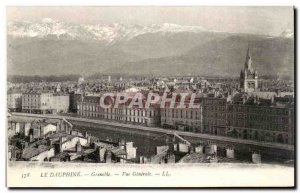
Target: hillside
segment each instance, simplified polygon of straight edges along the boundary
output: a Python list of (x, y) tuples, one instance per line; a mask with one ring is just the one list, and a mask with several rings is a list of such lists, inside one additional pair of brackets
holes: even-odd
[(240, 70), (243, 66), (247, 47), (250, 46), (253, 60), (253, 66), (258, 70), (259, 74), (270, 75), (293, 75), (294, 69), (294, 41), (292, 32), (286, 33), (279, 37), (260, 36), (248, 34), (237, 34), (214, 32), (207, 31), (198, 26), (183, 26), (171, 24), (144, 26), (125, 26), (120, 24), (102, 25), (77, 25), (67, 24), (57, 21), (47, 19), (39, 23), (22, 22), (9, 24), (8, 29), (7, 47), (8, 65), (8, 75), (48, 75), (81, 74), (89, 75), (96, 73), (120, 73), (131, 75), (135, 74), (148, 75), (194, 75), (227, 76), (238, 75)]
[(294, 46), (293, 39), (279, 38), (271, 38), (242, 35), (235, 35), (221, 39), (220, 38), (209, 41), (193, 48), (185, 53), (178, 56), (149, 59), (137, 62), (133, 62), (126, 64), (126, 72), (130, 74), (133, 70), (137, 73), (155, 74), (164, 75), (186, 75), (184, 74), (198, 75), (219, 76), (217, 75), (227, 76), (238, 75), (245, 62), (246, 51), (249, 44), (253, 62), (253, 67), (258, 70), (259, 74), (270, 75), (280, 75), (284, 76), (289, 75), (293, 76), (294, 68)]

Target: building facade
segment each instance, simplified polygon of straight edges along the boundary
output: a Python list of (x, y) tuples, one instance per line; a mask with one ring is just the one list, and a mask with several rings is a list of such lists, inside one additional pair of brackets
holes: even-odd
[(73, 91), (73, 93), (72, 91), (69, 95), (70, 102), (69, 100), (69, 111), (72, 112), (76, 113), (77, 112), (78, 102), (82, 101), (83, 97), (83, 94), (77, 93)]
[(9, 91), (7, 94), (7, 107), (10, 111), (14, 112), (23, 110), (22, 109), (22, 94), (21, 92), (13, 91)]
[(161, 109), (161, 126), (164, 128), (174, 129), (177, 130), (193, 132), (201, 132), (202, 128), (203, 128), (202, 123), (202, 106), (199, 107), (201, 108), (177, 108), (165, 108)]
[(65, 113), (69, 111), (70, 103), (70, 98), (69, 94), (60, 93), (57, 93), (53, 94), (53, 109), (58, 113)]
[(57, 93), (38, 91), (31, 91), (22, 94), (22, 112), (29, 113), (45, 114), (52, 113), (68, 112), (70, 107), (70, 98), (68, 94), (61, 93)]
[(293, 144), (294, 132), (293, 108), (288, 105), (286, 107), (268, 106), (261, 106), (258, 104), (229, 104), (227, 107), (227, 113), (228, 125), (231, 127), (227, 134), (233, 137), (238, 137), (244, 139), (248, 139), (252, 140), (269, 142), (289, 144)]
[(52, 113), (54, 109), (53, 108), (53, 93), (49, 92), (37, 91), (38, 92), (32, 91), (31, 92), (27, 92), (22, 94), (22, 112), (29, 113), (40, 113), (38, 114)]
[(100, 96), (85, 96), (82, 102), (78, 102), (78, 107), (77, 115), (84, 117), (88, 117), (96, 119), (101, 119), (112, 120), (127, 123), (135, 124), (139, 124), (147, 126), (155, 126), (160, 125), (160, 108), (155, 106), (148, 108), (143, 108), (133, 107), (129, 108), (127, 104), (120, 105), (116, 108), (113, 107), (109, 108), (100, 108)]
[(227, 98), (211, 97), (204, 97), (203, 100), (203, 128), (202, 132), (208, 134), (217, 135), (221, 135), (226, 136), (227, 122), (227, 111), (226, 107), (227, 102)]
[(208, 97), (203, 99), (203, 133), (238, 138), (242, 139), (277, 143), (292, 144), (294, 143), (294, 111), (293, 104), (287, 104), (283, 106), (276, 106), (276, 101), (270, 101), (270, 103), (266, 105), (259, 102), (260, 100), (263, 101), (263, 99), (257, 99), (257, 101), (251, 97), (241, 103), (236, 103), (228, 98)]

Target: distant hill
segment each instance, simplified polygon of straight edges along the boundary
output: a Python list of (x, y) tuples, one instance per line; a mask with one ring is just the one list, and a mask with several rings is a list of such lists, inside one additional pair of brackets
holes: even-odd
[[(90, 26), (76, 27), (68, 25), (67, 32), (62, 29), (55, 31), (53, 25), (66, 27), (59, 22), (47, 20), (37, 26), (30, 23), (13, 24), (9, 31), (7, 40), (8, 68), (8, 75), (52, 75), (75, 74), (118, 73), (130, 75), (136, 74), (147, 75), (196, 75), (219, 76), (237, 76), (244, 64), (246, 51), (249, 44), (252, 55), (253, 65), (258, 71), (259, 75), (294, 76), (294, 39), (285, 35), (278, 37), (260, 36), (248, 34), (235, 34), (210, 32), (198, 27), (169, 24), (148, 27), (134, 26), (129, 27), (118, 25), (100, 27)], [(102, 35), (109, 29), (110, 33)]]
[(147, 59), (142, 61), (128, 63), (125, 65), (124, 72), (129, 73), (133, 72), (137, 73), (146, 74), (173, 75), (184, 75), (188, 74), (195, 75), (203, 75), (214, 76), (218, 75), (227, 76), (238, 75), (244, 65), (247, 47), (249, 45), (251, 52), (253, 63), (253, 67), (258, 70), (258, 73), (266, 75), (293, 76), (294, 68), (294, 44), (293, 39), (279, 38), (270, 38), (248, 35), (233, 35), (233, 36), (211, 40), (194, 48), (187, 52), (177, 56)]
[(100, 42), (93, 41), (73, 40), (60, 40), (28, 38), (20, 38), (16, 39), (9, 39), (7, 44), (8, 54), (8, 74), (33, 75), (50, 75), (73, 74), (82, 74), (80, 73), (89, 74), (96, 71), (99, 72), (104, 71), (110, 67), (118, 65), (122, 62), (136, 61), (140, 59), (139, 57), (122, 51), (117, 49), (111, 49)]

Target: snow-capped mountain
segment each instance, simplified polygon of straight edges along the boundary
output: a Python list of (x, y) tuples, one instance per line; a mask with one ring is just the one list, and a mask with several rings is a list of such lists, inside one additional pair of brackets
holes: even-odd
[(280, 34), (280, 37), (289, 38), (293, 38), (294, 36), (294, 34), (293, 30), (289, 29), (288, 29), (284, 31)]
[(109, 24), (76, 24), (66, 23), (56, 20), (49, 18), (45, 18), (39, 22), (31, 22), (27, 21), (17, 22), (12, 22), (8, 23), (8, 35), (15, 37), (36, 37), (41, 38), (49, 36), (53, 36), (59, 38), (86, 39), (104, 41), (109, 43), (117, 41), (123, 39), (130, 39), (137, 36), (148, 33), (168, 33), (187, 32), (191, 32), (196, 33), (205, 31), (206, 30), (199, 26), (184, 26), (175, 24), (165, 23), (160, 25), (154, 24), (149, 26), (131, 25), (125, 25), (117, 23)]
[(47, 18), (39, 22), (25, 21), (8, 23), (7, 31), (9, 36), (7, 40), (8, 68), (8, 74), (29, 75), (79, 74), (83, 72), (90, 74), (99, 72), (108, 74), (118, 72), (126, 74), (165, 75), (180, 75), (193, 74), (211, 76), (233, 74), (238, 74), (240, 68), (244, 61), (245, 52), (250, 41), (253, 59), (264, 65), (257, 65), (259, 73), (277, 74), (279, 69), (288, 68), (285, 71), (287, 75), (293, 74), (294, 62), (294, 52), (293, 31), (288, 30), (280, 36), (273, 37), (250, 34), (240, 34), (208, 31), (198, 26), (183, 26), (169, 23), (144, 26), (138, 25), (126, 25), (118, 23), (106, 24), (79, 24), (67, 23)]

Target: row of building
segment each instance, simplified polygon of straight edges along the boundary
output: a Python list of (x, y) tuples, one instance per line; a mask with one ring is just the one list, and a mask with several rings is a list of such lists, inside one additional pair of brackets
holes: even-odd
[(237, 138), (248, 140), (252, 140), (276, 143), (294, 144), (294, 92), (260, 92), (258, 86), (258, 72), (252, 68), (252, 61), (249, 49), (248, 50), (244, 67), (241, 71), (240, 78), (240, 91), (236, 92), (231, 90), (218, 92), (218, 89), (208, 93), (198, 93), (195, 101), (199, 106), (199, 108), (170, 108), (168, 105), (163, 108), (159, 108), (159, 105), (154, 105), (147, 109), (141, 108), (129, 108), (126, 105), (116, 108), (101, 109), (99, 105), (99, 99), (92, 100), (87, 96), (77, 103), (77, 115), (85, 117), (91, 117), (97, 119), (107, 119), (134, 124), (141, 124), (149, 126), (159, 126), (164, 128), (178, 130)]
[(21, 111), (27, 113), (37, 113), (41, 114), (50, 113), (64, 112), (68, 112), (70, 107), (70, 98), (69, 94), (63, 93), (56, 93), (42, 90), (38, 90), (36, 91), (32, 90), (27, 92), (21, 92), (13, 90), (14, 91), (9, 91), (7, 94), (7, 108), (11, 111)]
[[(169, 129), (239, 138), (247, 140), (253, 140), (277, 143), (294, 144), (294, 92), (261, 92), (258, 87), (258, 72), (252, 66), (252, 61), (249, 49), (247, 50), (245, 65), (240, 74), (239, 85), (240, 90), (235, 90), (231, 88), (223, 88), (219, 84), (210, 85), (209, 82), (201, 81), (204, 86), (200, 88), (188, 89), (193, 81), (184, 82), (180, 85), (185, 85), (181, 90), (169, 91), (163, 81), (161, 83), (165, 89), (157, 92), (160, 96), (166, 92), (170, 94), (177, 92), (182, 93), (187, 92), (188, 94), (197, 93), (195, 102), (200, 108), (171, 108), (167, 105), (161, 109), (159, 104), (154, 104), (147, 108), (141, 108), (137, 106), (130, 107), (126, 104), (120, 105), (116, 108), (102, 108), (100, 105), (101, 92), (94, 95), (88, 95), (83, 92), (80, 93), (72, 92), (68, 94), (63, 94), (59, 92), (33, 91), (22, 93), (14, 92), (8, 93), (8, 108), (11, 110), (17, 110), (29, 113), (77, 112), (77, 116), (98, 119), (102, 119), (149, 126), (158, 126)], [(155, 91), (146, 89), (142, 91), (133, 88), (124, 91), (130, 96), (137, 92), (144, 92), (143, 96)], [(177, 84), (177, 79), (173, 84)], [(142, 99), (144, 104), (146, 99)]]
[(164, 108), (160, 108), (159, 105), (154, 105), (149, 108), (141, 108), (135, 107), (131, 108), (126, 105), (119, 106), (118, 108), (102, 108), (99, 104), (100, 97), (84, 97), (83, 101), (78, 102), (78, 108), (77, 115), (81, 117), (86, 117), (96, 119), (102, 119), (134, 124), (138, 124), (146, 126), (157, 126), (169, 129), (208, 134), (215, 135), (239, 138), (248, 140), (252, 140), (290, 144), (294, 143), (294, 103), (293, 98), (287, 95), (283, 97), (275, 93), (271, 98), (260, 98), (254, 94), (258, 95), (262, 93), (256, 93), (246, 94), (237, 93), (234, 95), (228, 95), (226, 96), (213, 94), (200, 97), (197, 101), (199, 108), (171, 108), (167, 106)]

